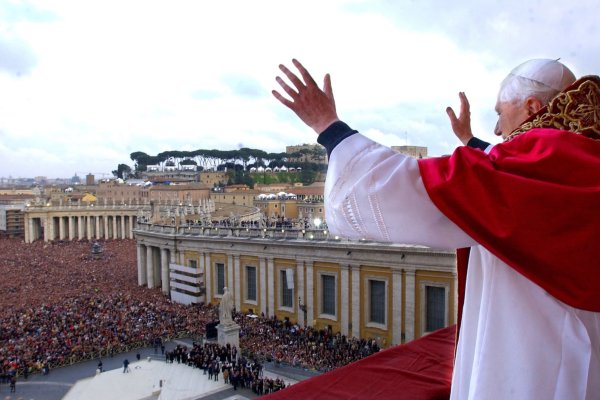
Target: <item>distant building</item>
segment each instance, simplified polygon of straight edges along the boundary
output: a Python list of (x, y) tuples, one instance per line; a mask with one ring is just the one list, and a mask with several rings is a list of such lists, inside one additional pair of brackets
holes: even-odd
[(253, 204), (268, 218), (282, 218), (295, 220), (298, 219), (298, 200), (284, 197), (276, 197), (274, 198), (261, 198), (257, 197)]
[(163, 183), (200, 183), (212, 187), (225, 185), (228, 180), (227, 174), (222, 171), (205, 171), (199, 172), (187, 169), (179, 170), (173, 167), (161, 169), (161, 165), (156, 165), (152, 166), (148, 166), (148, 170), (142, 173), (142, 179), (158, 184)]
[(214, 200), (214, 202), (219, 203), (248, 206), (250, 207), (254, 206), (254, 199), (259, 193), (246, 187), (246, 189), (231, 189), (230, 187), (226, 187), (224, 191), (214, 192), (210, 191), (210, 199)]
[(266, 185), (256, 185), (258, 195), (255, 195), (254, 205), (266, 216), (270, 218), (274, 217), (295, 220), (308, 218), (310, 217), (324, 220), (325, 216), (324, 205), (324, 182), (316, 182), (309, 186), (284, 184)]
[(146, 186), (130, 185), (123, 183), (119, 183), (115, 181), (110, 181), (108, 182), (102, 182), (98, 185), (96, 193), (97, 197), (101, 202), (106, 201), (110, 203), (114, 202), (118, 204), (122, 203), (131, 204), (138, 204), (143, 203), (149, 199), (149, 194)]
[(318, 203), (319, 202), (324, 203), (324, 182), (315, 182), (308, 186), (297, 186), (290, 189), (292, 193), (296, 196), (299, 201)]
[(24, 206), (14, 205), (0, 205), (0, 237), (9, 237), (11, 238), (24, 236), (24, 223), (23, 212)]
[(391, 146), (391, 149), (396, 151), (400, 153), (417, 159), (428, 158), (428, 148), (425, 146)]
[(18, 194), (0, 194), (0, 237), (23, 237), (24, 233), (24, 228), (23, 211), (27, 205), (35, 200), (35, 195), (31, 193), (20, 193)]
[(86, 175), (86, 185), (89, 186), (94, 185), (95, 183), (95, 176), (92, 174), (90, 173)]
[(295, 186), (289, 183), (262, 184), (256, 183), (253, 188), (258, 192), (263, 193), (276, 193), (284, 191), (292, 191)]
[(185, 204), (196, 203), (201, 200), (208, 200), (211, 194), (209, 186), (202, 184), (181, 184), (179, 185), (159, 185), (153, 186), (148, 189), (149, 197), (150, 201), (156, 201), (160, 202), (167, 201), (177, 201)]
[(199, 182), (210, 187), (214, 187), (215, 185), (220, 186), (225, 185), (228, 180), (227, 173), (220, 171), (204, 171), (199, 174)]
[(248, 185), (242, 184), (235, 184), (231, 185), (225, 186), (223, 191), (226, 193), (230, 192), (249, 191), (250, 189)]
[(16, 195), (34, 195), (34, 189), (30, 188), (11, 188), (9, 189), (0, 189), (0, 196), (9, 195), (13, 196)]

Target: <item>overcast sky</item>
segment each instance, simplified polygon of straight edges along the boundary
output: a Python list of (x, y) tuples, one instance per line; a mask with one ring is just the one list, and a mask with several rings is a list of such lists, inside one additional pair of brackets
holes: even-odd
[(68, 177), (93, 173), (109, 173), (122, 162), (134, 167), (129, 154), (138, 150), (153, 155), (168, 150), (259, 148), (269, 152), (284, 152), (286, 145), (316, 142), (316, 135), (271, 96), (279, 65), (297, 57), (321, 83), (324, 74), (330, 72), (339, 116), (356, 129), (387, 145), (427, 145), (430, 155), (450, 154), (459, 143), (450, 130), (444, 107), (458, 107), (458, 91), (465, 91), (471, 102), (474, 131), (487, 140), (498, 141), (492, 134), (495, 123), (494, 105), (499, 82), (515, 66), (530, 58), (559, 58), (578, 75), (600, 74), (600, 29), (598, 23), (600, 0), (557, 1), (506, 0), (501, 2), (423, 0), (209, 1), (45, 0), (33, 1), (1, 0), (0, 5), (0, 177)]

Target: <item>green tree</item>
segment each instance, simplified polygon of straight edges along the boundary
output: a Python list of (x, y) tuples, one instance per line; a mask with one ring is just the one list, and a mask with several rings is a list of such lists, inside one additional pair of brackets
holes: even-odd
[(113, 170), (112, 172), (115, 177), (122, 179), (126, 179), (128, 177), (127, 176), (131, 175), (132, 169), (128, 165), (124, 164), (118, 164), (117, 170)]

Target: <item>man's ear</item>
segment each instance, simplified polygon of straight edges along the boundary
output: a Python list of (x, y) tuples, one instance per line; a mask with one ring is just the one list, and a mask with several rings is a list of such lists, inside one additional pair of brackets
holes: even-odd
[(528, 112), (529, 117), (530, 116), (536, 113), (544, 106), (540, 100), (535, 97), (531, 96), (525, 100), (525, 106)]

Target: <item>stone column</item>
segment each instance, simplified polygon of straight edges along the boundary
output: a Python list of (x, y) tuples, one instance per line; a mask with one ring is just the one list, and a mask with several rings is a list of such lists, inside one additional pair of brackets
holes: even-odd
[(415, 337), (415, 270), (406, 270), (405, 273), (405, 342), (412, 341)]
[(121, 239), (125, 239), (127, 237), (126, 235), (126, 231), (125, 216), (123, 215), (120, 216), (121, 224)]
[(154, 288), (155, 286), (154, 272), (153, 259), (152, 250), (152, 246), (146, 246), (146, 259), (147, 281), (147, 287), (150, 288)]
[(314, 292), (313, 267), (313, 261), (307, 261), (305, 266), (306, 270), (306, 290), (307, 296), (306, 300), (307, 308), (307, 325), (312, 326), (315, 318)]
[(92, 232), (91, 222), (91, 218), (90, 216), (86, 216), (86, 236), (88, 240), (91, 240), (93, 235)]
[(117, 221), (117, 217), (118, 216), (114, 215), (112, 217), (112, 238), (113, 240), (118, 238)]
[(43, 239), (42, 234), (42, 218), (38, 218), (34, 219), (32, 217), (33, 227), (33, 231), (32, 242), (36, 240)]
[(266, 317), (267, 313), (267, 274), (266, 259), (260, 256), (259, 261), (260, 291), (259, 295), (260, 301), (260, 310)]
[[(306, 305), (306, 294), (304, 288), (304, 260), (297, 260), (296, 270), (297, 270), (298, 281), (297, 288), (298, 298), (302, 300), (302, 304)], [(300, 326), (304, 325), (306, 322), (304, 319), (304, 313), (298, 306), (297, 312), (298, 314), (297, 319)]]
[(65, 229), (64, 218), (63, 216), (59, 216), (58, 218), (59, 222), (59, 240), (61, 240), (65, 239)]
[(341, 326), (341, 334), (348, 336), (349, 318), (349, 302), (351, 299), (349, 288), (349, 265), (340, 265), (341, 274), (341, 316), (340, 320)]
[(268, 306), (267, 304), (268, 312), (269, 317), (275, 314), (275, 305), (274, 307), (275, 299), (274, 286), (275, 282), (274, 267), (274, 261), (272, 257), (268, 257), (267, 260), (268, 285)]
[(108, 240), (110, 238), (109, 233), (109, 225), (108, 221), (109, 217), (106, 213), (103, 214), (104, 230), (104, 236), (105, 240)]
[(147, 285), (147, 255), (145, 246), (139, 244), (135, 247), (137, 247), (137, 257), (138, 279), (138, 285), (140, 286)]
[(402, 299), (403, 295), (402, 280), (402, 275), (401, 270), (394, 269), (392, 272), (392, 283), (391, 287), (392, 295), (392, 317), (388, 326), (390, 326), (392, 330), (392, 345), (396, 345), (401, 344), (402, 322)]
[(202, 275), (202, 279), (204, 280), (205, 296), (205, 302), (206, 304), (207, 294), (207, 282), (205, 262), (205, 256), (203, 252), (199, 252), (199, 259), (198, 270)]
[(100, 216), (96, 215), (94, 221), (95, 219), (95, 238), (97, 239), (101, 239), (102, 235), (101, 234), (101, 229)]
[(30, 243), (34, 240), (31, 240), (31, 236), (33, 231), (33, 226), (31, 217), (29, 215), (25, 214), (24, 229), (24, 235), (25, 243)]
[(44, 241), (47, 242), (51, 240), (52, 234), (51, 229), (52, 231), (52, 217), (49, 215), (47, 215), (45, 220), (44, 235)]
[(54, 217), (51, 217), (51, 240), (56, 240), (58, 236), (58, 232), (56, 232), (56, 228), (55, 219), (56, 217), (52, 216)]
[(352, 337), (360, 337), (360, 304), (361, 300), (360, 295), (360, 265), (350, 265), (351, 270), (352, 290), (351, 300), (352, 308)]
[(212, 288), (212, 273), (213, 271), (212, 266), (210, 262), (210, 255), (207, 253), (204, 254), (205, 264), (205, 274), (206, 296), (206, 302), (207, 304), (212, 302), (213, 295)]
[(134, 235), (133, 231), (135, 227), (136, 221), (136, 217), (132, 215), (130, 215), (129, 218), (129, 237), (130, 239), (134, 239)]
[(234, 293), (234, 282), (233, 261), (233, 257), (230, 253), (227, 257), (227, 277), (226, 284), (229, 289), (229, 291), (233, 293), (234, 299), (240, 295), (238, 293)]
[(68, 216), (68, 226), (69, 224), (68, 230), (69, 240), (74, 240), (75, 238), (75, 220), (77, 217), (70, 216), (69, 218)]
[(169, 264), (168, 255), (168, 249), (164, 248), (161, 248), (161, 273), (162, 291), (165, 295), (169, 295), (170, 289)]
[(79, 216), (78, 219), (78, 239), (81, 240), (85, 238), (85, 231), (84, 218), (83, 216)]
[(235, 307), (238, 312), (241, 308), (241, 300), (242, 295), (241, 286), (240, 255), (233, 255), (233, 263), (234, 283), (235, 291), (234, 295), (235, 301)]
[(154, 272), (154, 287), (162, 287), (161, 263), (160, 249), (159, 247), (155, 247), (153, 253), (153, 260), (152, 260)]

